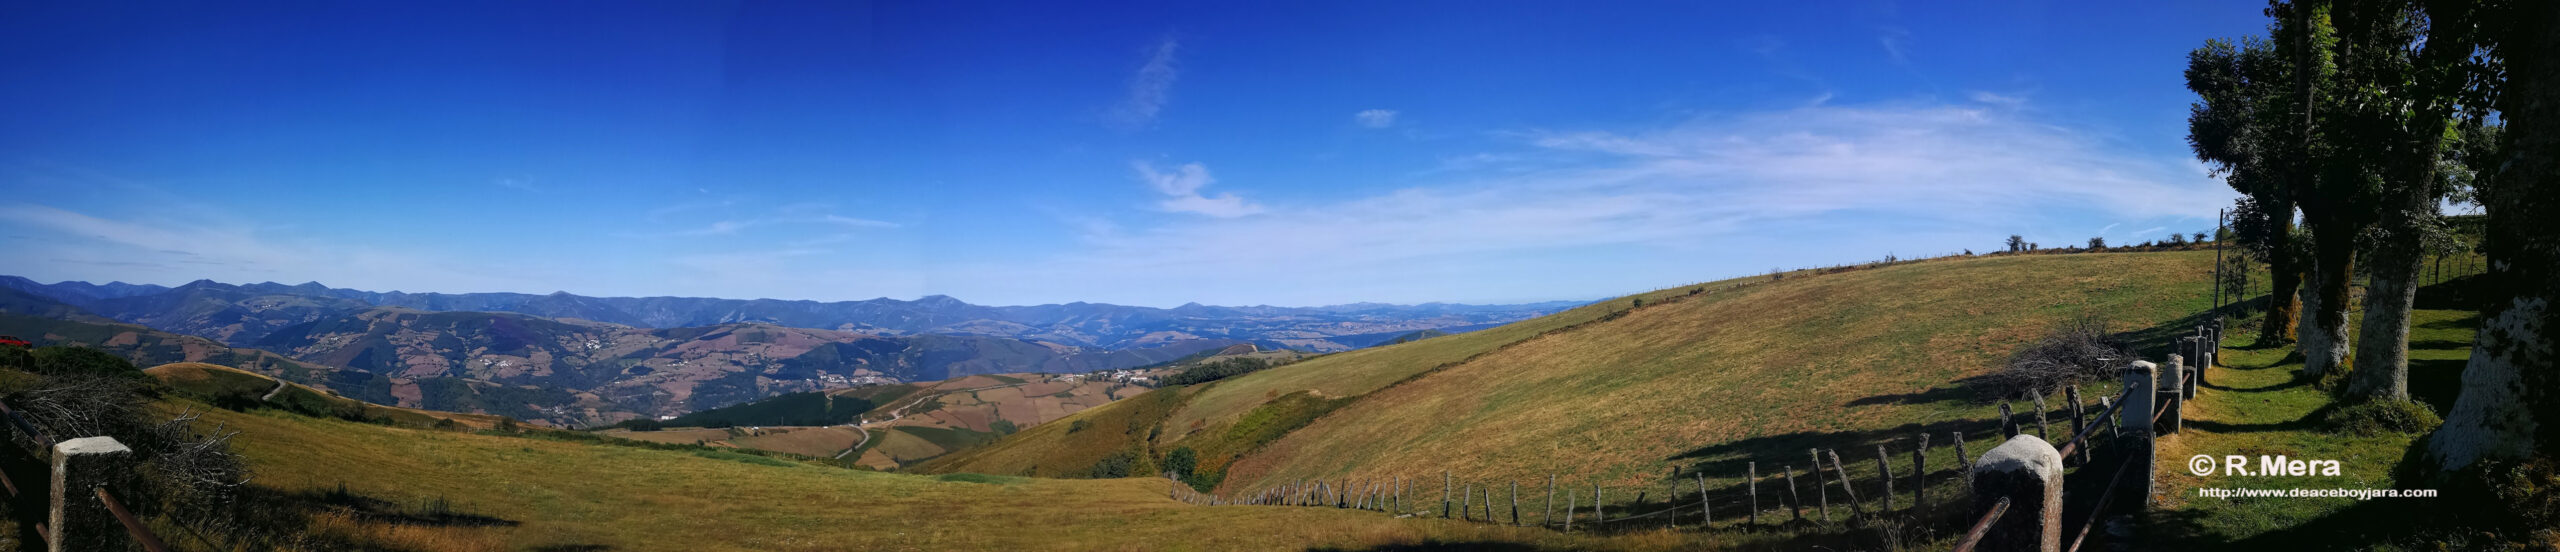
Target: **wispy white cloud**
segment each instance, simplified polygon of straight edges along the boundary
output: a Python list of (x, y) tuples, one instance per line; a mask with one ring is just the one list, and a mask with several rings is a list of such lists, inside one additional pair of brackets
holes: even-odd
[(537, 192), (541, 190), (535, 185), (533, 178), (528, 177), (499, 177), (492, 182), (496, 185), (503, 188), (525, 192)]
[(1354, 113), (1354, 120), (1361, 126), (1374, 129), (1386, 128), (1395, 124), (1398, 114), (1396, 110), (1378, 109), (1369, 109)]
[(1179, 77), (1176, 54), (1180, 44), (1169, 36), (1160, 40), (1152, 50), (1147, 59), (1130, 79), (1123, 99), (1106, 113), (1106, 121), (1116, 127), (1134, 130), (1152, 125), (1169, 99), (1172, 86)]
[(1908, 66), (1910, 62), (1908, 51), (1911, 34), (1908, 30), (1898, 27), (1885, 27), (1878, 30), (1878, 42), (1891, 61), (1898, 66)]
[(1986, 91), (1973, 91), (1968, 96), (1975, 102), (2003, 107), (2018, 107), (2027, 103), (2024, 96), (2005, 95)]
[[(1086, 237), (1088, 247), (1036, 265), (1042, 282), (983, 286), (1008, 293), (1144, 301), (1114, 294), (1178, 295), (1213, 302), (1241, 288), (1261, 292), (1246, 300), (1293, 300), (1304, 303), (1361, 298), (1450, 298), (1450, 282), (1464, 281), (1479, 298), (1490, 289), (1598, 294), (1767, 269), (1769, 263), (1853, 261), (1891, 251), (1913, 254), (1993, 246), (2001, 236), (2093, 218), (2159, 222), (2212, 214), (2231, 194), (2184, 157), (2145, 157), (2101, 137), (2011, 111), (1933, 103), (1814, 106), (1702, 118), (1649, 128), (1521, 131), (1504, 134), (1521, 149), (1484, 154), (1513, 161), (1503, 171), (1455, 170), (1433, 173), (1430, 183), (1329, 202), (1253, 210), (1260, 216), (1183, 219)], [(1207, 170), (1191, 164), (1165, 171), (1137, 162), (1140, 177), (1167, 196), (1194, 197), (1212, 181)], [(1608, 273), (1564, 278), (1552, 275), (1559, 261)], [(1739, 251), (1765, 243), (1768, 257)]]
[(1204, 166), (1198, 163), (1187, 163), (1166, 171), (1160, 171), (1149, 162), (1137, 161), (1131, 164), (1142, 181), (1164, 197), (1156, 204), (1159, 209), (1170, 212), (1192, 213), (1221, 218), (1233, 218), (1261, 213), (1263, 208), (1230, 193), (1204, 195), (1200, 190), (1215, 181)]

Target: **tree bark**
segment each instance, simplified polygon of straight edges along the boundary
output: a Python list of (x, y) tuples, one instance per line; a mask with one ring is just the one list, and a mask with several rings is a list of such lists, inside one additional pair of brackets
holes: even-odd
[(2305, 358), (2304, 373), (2315, 378), (2344, 366), (2350, 352), (2346, 320), (2354, 258), (2354, 241), (2355, 225), (2340, 221), (2325, 221), (2312, 224), (2314, 237), (2312, 277), (2303, 294), (2308, 323), (2300, 332), (2299, 350)]
[[(2409, 197), (2396, 198), (2396, 204), (2388, 206), (2383, 220), (2384, 242), (2377, 245), (2367, 264), (2370, 271), (2355, 356), (2355, 369), (2348, 386), (2348, 395), (2376, 400), (2408, 400), (2408, 345), (2410, 317), (2417, 289), (2416, 282), (2421, 268), (2417, 236), (2421, 217), (2413, 209), (2432, 209), (2433, 194), (2405, 190)], [(2425, 178), (2435, 178), (2435, 170), (2426, 170)], [(2424, 148), (2431, 157), (2438, 148)]]
[(2269, 306), (2260, 333), (2260, 344), (2287, 344), (2295, 342), (2302, 303), (2298, 295), (2302, 280), (2302, 269), (2290, 241), (2294, 226), (2291, 203), (2278, 206), (2283, 215), (2271, 217), (2270, 235), (2279, 242), (2271, 247), (2269, 261), (2270, 281)]
[(2550, 224), (2560, 216), (2560, 137), (2560, 58), (2560, 15), (2560, 5), (2548, 2), (2521, 3), (2507, 38), (2513, 42), (2500, 45), (2509, 78), (2500, 103), (2501, 116), (2508, 124), (2507, 156), (2484, 203), (2489, 212), (2487, 250), (2491, 259), (2482, 286), (2492, 299), (2482, 314), (2483, 324), (2462, 377), (2462, 390), (2444, 423), (2427, 441), (2427, 455), (2442, 477), (2485, 461), (2514, 461), (2549, 452), (2560, 439), (2560, 332), (2560, 311), (2552, 308), (2560, 299), (2560, 225)]

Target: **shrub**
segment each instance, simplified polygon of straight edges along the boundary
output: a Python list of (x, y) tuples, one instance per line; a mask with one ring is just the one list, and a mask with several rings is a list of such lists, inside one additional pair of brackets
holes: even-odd
[(34, 372), (49, 375), (76, 373), (133, 377), (143, 377), (138, 368), (128, 360), (106, 352), (85, 347), (49, 346), (32, 351)]
[(2121, 361), (2129, 357), (2129, 345), (2109, 332), (2107, 321), (2102, 317), (2090, 314), (2064, 320), (2036, 341), (2016, 352), (2003, 368), (1984, 377), (1992, 396), (2003, 397), (2015, 396), (2027, 390), (2049, 391), (2058, 387), (2107, 376), (2106, 369), (2113, 364), (2108, 360)]
[(2101, 237), (2091, 237), (2087, 243), (2087, 248), (2093, 250), (2103, 250), (2107, 248), (2105, 240)]
[(1089, 477), (1098, 479), (1105, 478), (1121, 478), (1131, 475), (1137, 456), (1133, 451), (1123, 450), (1104, 457), (1088, 470)]
[(2388, 433), (2425, 433), (2433, 430), (2442, 423), (2442, 419), (2424, 404), (2402, 400), (2384, 400), (2361, 403), (2337, 409), (2326, 416), (2325, 421), (2333, 433), (2370, 436)]
[(1170, 385), (1184, 385), (1210, 382), (1266, 369), (1276, 365), (1263, 359), (1254, 357), (1240, 357), (1201, 364), (1165, 378), (1165, 382)]
[(1192, 474), (1197, 466), (1197, 454), (1191, 447), (1177, 447), (1168, 453), (1161, 465), (1162, 470), (1168, 473), (1187, 476)]
[(1088, 420), (1079, 419), (1072, 421), (1068, 427), (1067, 432), (1071, 434), (1082, 431), (1091, 425)]

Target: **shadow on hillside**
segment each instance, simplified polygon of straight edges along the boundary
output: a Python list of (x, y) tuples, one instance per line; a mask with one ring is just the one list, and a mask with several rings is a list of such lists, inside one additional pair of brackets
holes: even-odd
[(2480, 311), (2486, 301), (2482, 298), (2481, 279), (2476, 276), (2466, 276), (2431, 285), (2421, 286), (2415, 298), (2414, 307), (2418, 309), (2435, 310), (2455, 310)]
[(576, 544), (572, 545), (550, 545), (532, 548), (532, 552), (605, 552), (615, 549), (611, 546), (599, 544)]
[(310, 510), (334, 510), (364, 522), (433, 527), (511, 527), (521, 525), (519, 521), (458, 511), (450, 502), (440, 498), (424, 502), (413, 508), (394, 501), (353, 493), (343, 486), (331, 490), (275, 492), (268, 498)]
[(1891, 394), (1871, 396), (1850, 401), (1843, 405), (1848, 407), (1894, 404), (1924, 404), (1955, 400), (1978, 399), (1978, 394), (1961, 383), (1956, 385), (1938, 387), (1918, 393)]
[(1404, 543), (1355, 548), (1317, 547), (1306, 549), (1312, 552), (1349, 552), (1353, 551), (1370, 552), (1422, 552), (1445, 551), (1511, 551), (1522, 552), (1548, 550), (1558, 550), (1511, 542), (1426, 540), (1419, 543)]

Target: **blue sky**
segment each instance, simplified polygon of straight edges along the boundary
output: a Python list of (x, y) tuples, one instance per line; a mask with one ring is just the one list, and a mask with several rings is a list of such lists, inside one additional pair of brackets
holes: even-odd
[(2183, 55), (2207, 39), (2261, 32), (2257, 3), (1966, 2), (1948, 6), (1871, 2), (1060, 3), (105, 2), (0, 4), (0, 272), (50, 280), (308, 282), (375, 290), (552, 292), (837, 300), (946, 294), (985, 305), (1089, 301), (1144, 305), (1501, 302), (1589, 298), (1787, 268), (1992, 249), (2013, 232), (2052, 247), (2099, 236), (2124, 244), (2206, 229), (2233, 196), (2186, 153)]

